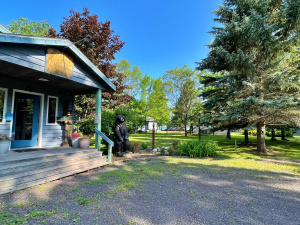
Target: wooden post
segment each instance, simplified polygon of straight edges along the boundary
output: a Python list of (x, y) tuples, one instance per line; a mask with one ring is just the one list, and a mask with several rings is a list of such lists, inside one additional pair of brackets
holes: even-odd
[(237, 140), (235, 138), (235, 151), (237, 151)]
[[(97, 122), (96, 127), (100, 132), (101, 130), (101, 110), (102, 94), (102, 90), (100, 89), (98, 89), (96, 93), (96, 115), (98, 124)], [(101, 146), (101, 139), (99, 135), (97, 133), (96, 135), (95, 144), (95, 148), (99, 150), (100, 152)]]
[(155, 147), (155, 126), (153, 121), (153, 125), (152, 136), (152, 149), (156, 148)]

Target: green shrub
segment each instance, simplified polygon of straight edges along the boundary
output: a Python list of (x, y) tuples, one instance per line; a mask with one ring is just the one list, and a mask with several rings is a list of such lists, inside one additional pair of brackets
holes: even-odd
[[(293, 137), (293, 134), (292, 129), (285, 129), (285, 137)], [(275, 137), (281, 137), (281, 130), (277, 129), (275, 129)], [(266, 136), (271, 137), (272, 135), (272, 131), (266, 131)]]
[(209, 141), (187, 141), (180, 143), (177, 147), (177, 151), (179, 155), (193, 157), (206, 157), (210, 156), (213, 157), (217, 155), (218, 144), (217, 146), (216, 142), (210, 141)]
[(180, 140), (173, 140), (172, 145), (175, 150), (176, 148), (180, 143)]
[(169, 156), (173, 156), (175, 152), (174, 147), (170, 147), (170, 149), (169, 147), (167, 151)]
[(137, 152), (136, 151), (141, 149), (141, 143), (136, 141), (134, 142), (131, 144), (130, 143), (130, 148), (133, 153)]
[[(257, 130), (248, 130), (248, 135), (251, 136), (257, 136)], [(241, 131), (243, 135), (245, 135), (245, 131), (243, 130)]]
[(160, 155), (163, 156), (166, 154), (165, 149), (163, 148), (161, 148)]
[(147, 149), (148, 147), (148, 143), (143, 142), (141, 145), (141, 149)]
[(96, 127), (94, 119), (88, 119), (86, 120), (80, 124), (79, 129), (83, 134), (83, 135), (87, 135), (94, 134), (95, 132), (95, 127)]

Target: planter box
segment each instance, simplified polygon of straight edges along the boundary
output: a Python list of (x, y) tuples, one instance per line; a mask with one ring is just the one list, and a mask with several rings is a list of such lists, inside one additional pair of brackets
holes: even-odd
[(0, 141), (0, 154), (3, 153), (9, 152), (8, 151), (9, 149), (11, 144), (11, 140), (6, 140), (8, 141)]

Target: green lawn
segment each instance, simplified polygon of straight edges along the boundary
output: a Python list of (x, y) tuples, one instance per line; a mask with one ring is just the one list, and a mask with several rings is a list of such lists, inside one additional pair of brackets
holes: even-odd
[[(238, 145), (244, 141), (244, 136), (240, 133), (234, 133), (233, 131), (231, 140), (227, 140), (224, 135), (202, 135), (202, 140), (209, 140), (216, 141), (219, 146), (220, 156), (227, 157), (239, 157), (262, 158), (260, 157), (273, 158), (300, 159), (300, 136), (296, 137), (288, 138), (290, 141), (287, 142), (283, 141), (271, 142), (269, 141), (270, 137), (266, 137), (266, 143), (268, 150), (272, 152), (275, 156), (270, 156), (260, 155), (256, 154), (256, 149), (255, 145), (248, 147)], [(160, 132), (156, 133), (155, 146), (158, 147), (167, 147), (172, 146), (172, 142), (176, 140), (184, 141), (187, 140), (198, 140), (198, 134), (185, 136), (183, 131), (181, 134), (178, 132), (169, 132), (168, 134), (165, 132)], [(144, 142), (148, 144), (148, 148), (152, 146), (152, 133), (137, 133), (135, 134), (130, 134), (129, 138), (131, 143), (137, 141), (142, 143)], [(249, 137), (251, 143), (256, 144), (256, 137)], [(235, 139), (237, 140), (238, 146), (238, 152), (235, 151)]]
[[(209, 214), (213, 212), (215, 216), (219, 215), (219, 209), (223, 209), (223, 205), (230, 202), (230, 208), (233, 201), (222, 201), (219, 208), (215, 208), (217, 199), (231, 198), (236, 195), (236, 207), (240, 206), (240, 195), (245, 199), (250, 199), (248, 208), (252, 209), (257, 206), (261, 196), (267, 197), (261, 209), (273, 207), (275, 212), (277, 206), (268, 203), (268, 199), (286, 197), (293, 204), (287, 204), (287, 208), (279, 208), (285, 214), (298, 203), (298, 199), (292, 193), (291, 186), (296, 185), (300, 177), (300, 137), (289, 138), (289, 142), (280, 141), (276, 142), (267, 141), (267, 147), (274, 154), (270, 155), (257, 154), (254, 145), (249, 147), (238, 146), (237, 152), (234, 145), (236, 139), (239, 144), (244, 141), (244, 136), (239, 133), (232, 133), (232, 140), (226, 140), (224, 135), (206, 135), (201, 137), (205, 140), (212, 140), (217, 142), (219, 146), (219, 153), (218, 157), (191, 158), (178, 156), (170, 157), (159, 157), (153, 154), (126, 160), (122, 163), (111, 165), (91, 173), (75, 176), (71, 179), (67, 179), (57, 186), (50, 182), (33, 188), (7, 195), (5, 199), (0, 199), (0, 224), (52, 224), (59, 220), (61, 224), (71, 224), (75, 223), (88, 224), (93, 224), (97, 221), (101, 224), (138, 224), (133, 221), (137, 212), (140, 217), (140, 211), (136, 210), (129, 211), (136, 202), (141, 202), (141, 208), (154, 207), (150, 203), (156, 201), (157, 190), (161, 191), (159, 200), (153, 209), (161, 210), (156, 205), (165, 202), (168, 207), (184, 196), (184, 205), (188, 204), (189, 213), (195, 206), (195, 201), (199, 204), (213, 202), (214, 207), (208, 208), (202, 207), (201, 210), (208, 210)], [(184, 134), (159, 132), (156, 136), (156, 147), (171, 146), (174, 140), (199, 140), (197, 135), (184, 137)], [(137, 133), (139, 134), (130, 134), (130, 141), (147, 142), (149, 147), (151, 146), (151, 134)], [(264, 193), (257, 196), (253, 192), (274, 190), (274, 197)], [(133, 216), (127, 221), (123, 221), (125, 217), (119, 217), (123, 212)], [(109, 217), (101, 210), (111, 205)], [(256, 143), (256, 137), (249, 137), (252, 143)], [(186, 210), (186, 208), (178, 208), (177, 211)], [(247, 215), (247, 209), (242, 214)], [(178, 203), (176, 207), (181, 207)]]

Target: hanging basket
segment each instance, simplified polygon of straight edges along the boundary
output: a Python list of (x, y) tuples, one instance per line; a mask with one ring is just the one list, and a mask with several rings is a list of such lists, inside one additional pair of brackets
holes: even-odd
[(11, 144), (11, 140), (2, 140), (4, 141), (0, 141), (0, 154), (3, 153), (9, 152), (8, 151), (9, 149)]

